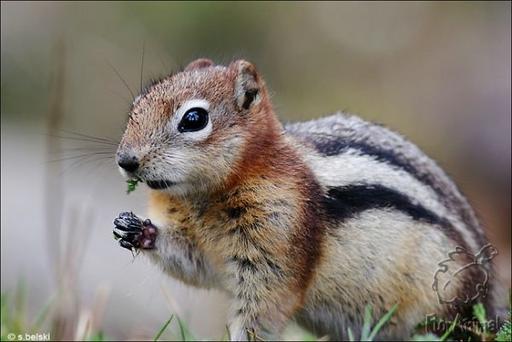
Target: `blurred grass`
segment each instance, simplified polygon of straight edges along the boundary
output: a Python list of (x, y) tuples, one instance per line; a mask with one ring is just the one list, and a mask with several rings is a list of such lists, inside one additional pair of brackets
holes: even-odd
[(505, 341), (512, 341), (512, 311), (509, 310), (509, 315), (508, 319), (502, 327), (498, 333), (496, 337), (496, 341), (504, 342)]
[(153, 339), (154, 341), (158, 341), (160, 337), (161, 337), (163, 333), (167, 328), (168, 326), (171, 322), (174, 316), (172, 314), (171, 316), (166, 322), (160, 329)]
[(3, 341), (11, 340), (7, 338), (7, 334), (20, 334), (24, 335), (26, 333), (33, 334), (41, 332), (41, 331), (48, 322), (49, 313), (53, 300), (52, 298), (46, 305), (44, 305), (34, 319), (30, 319), (27, 310), (27, 305), (28, 297), (25, 282), (20, 281), (18, 286), (14, 294), (2, 293), (0, 300), (0, 339)]
[[(49, 332), (51, 326), (53, 302), (47, 303), (32, 320), (29, 316), (26, 309), (26, 303), (28, 298), (24, 282), (20, 282), (17, 290), (13, 293), (1, 293), (1, 341), (9, 340), (8, 334), (22, 335)], [(469, 331), (461, 325), (457, 316), (442, 335), (438, 336), (432, 333), (418, 334), (411, 336), (412, 341), (446, 341), (452, 339), (464, 341), (474, 341), (476, 336), (477, 341), (510, 341), (511, 333), (510, 310), (508, 319), (496, 335), (491, 333), (487, 330), (488, 321), (485, 310), (482, 304), (476, 304), (473, 308), (474, 315), (480, 324), (477, 331)], [(362, 329), (358, 332), (353, 332), (349, 327), (347, 331), (350, 341), (374, 341), (379, 333), (389, 322), (398, 309), (398, 304), (394, 306), (374, 323), (372, 316), (372, 306), (366, 305)], [(169, 340), (190, 341), (198, 340), (183, 321), (173, 314), (167, 319), (154, 336), (153, 341)], [(316, 337), (303, 329), (299, 329), (293, 333), (292, 340), (309, 341), (325, 341), (327, 337)], [(111, 340), (100, 330), (90, 331), (84, 336), (75, 338), (90, 341), (106, 341)], [(218, 341), (229, 341), (230, 337), (228, 332)], [(456, 328), (461, 328), (466, 335), (454, 334)], [(169, 331), (173, 324), (175, 322), (173, 331)]]

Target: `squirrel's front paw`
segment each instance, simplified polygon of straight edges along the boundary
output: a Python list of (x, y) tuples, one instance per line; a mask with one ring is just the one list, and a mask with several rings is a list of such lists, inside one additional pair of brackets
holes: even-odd
[(154, 246), (157, 234), (157, 228), (153, 225), (149, 219), (144, 220), (144, 221), (131, 212), (123, 212), (114, 221), (115, 228), (113, 230), (114, 238), (119, 241), (119, 244), (123, 247), (130, 250), (137, 249), (152, 249)]

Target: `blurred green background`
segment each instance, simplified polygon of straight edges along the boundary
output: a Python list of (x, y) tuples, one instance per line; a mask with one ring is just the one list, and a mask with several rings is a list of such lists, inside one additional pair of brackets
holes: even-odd
[(197, 57), (208, 57), (221, 64), (242, 57), (256, 64), (269, 86), (276, 111), (283, 121), (303, 120), (343, 110), (383, 123), (407, 136), (441, 164), (468, 197), (488, 231), (488, 235), (500, 253), (496, 261), (500, 279), (510, 289), (511, 164), (511, 2), (339, 2), (243, 2), (72, 2), (1, 2), (1, 290), (12, 291), (21, 282), (25, 283), (29, 318), (48, 302), (52, 301), (52, 338), (82, 338), (100, 330), (115, 339), (151, 337), (171, 313), (178, 313), (198, 337), (220, 338), (224, 331), (226, 304), (220, 293), (190, 289), (161, 274), (143, 258), (134, 258), (112, 241), (111, 220), (121, 211), (132, 210), (143, 214), (146, 208), (144, 188), (126, 197), (126, 186), (113, 162), (114, 145), (93, 143), (79, 133), (119, 141), (131, 99), (117, 72), (135, 92), (140, 88), (142, 52), (144, 48), (143, 83), (177, 69)]

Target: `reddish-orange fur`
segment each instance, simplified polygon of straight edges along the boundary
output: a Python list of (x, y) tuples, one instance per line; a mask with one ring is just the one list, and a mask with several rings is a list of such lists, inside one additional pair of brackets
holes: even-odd
[[(288, 140), (274, 112), (264, 82), (253, 65), (245, 61), (235, 61), (227, 67), (216, 66), (209, 60), (202, 59), (193, 62), (182, 72), (171, 76), (152, 86), (136, 100), (120, 149), (133, 149), (142, 164), (141, 169), (154, 171), (136, 175), (146, 181), (161, 177), (180, 177), (166, 190), (150, 191), (149, 216), (159, 230), (156, 251), (145, 251), (169, 274), (193, 286), (221, 288), (232, 297), (230, 328), (233, 340), (245, 338), (248, 331), (267, 338), (276, 338), (290, 319), (296, 314), (321, 333), (332, 333), (334, 337), (346, 337), (346, 326), (360, 327), (365, 303), (374, 304), (375, 313), (382, 314), (394, 304), (400, 304), (400, 314), (385, 336), (407, 336), (408, 331), (399, 331), (398, 324), (411, 328), (424, 312), (441, 312), (444, 308), (435, 301), (435, 295), (430, 288), (431, 276), (428, 272), (436, 267), (435, 260), (442, 259), (455, 240), (435, 230), (428, 223), (407, 221), (403, 216), (399, 216), (401, 227), (415, 226), (390, 240), (386, 229), (377, 229), (382, 221), (391, 230), (397, 221), (390, 221), (390, 212), (376, 220), (369, 216), (365, 232), (354, 222), (331, 222), (324, 210), (325, 191), (316, 176), (323, 177), (311, 169), (301, 149), (306, 147)], [(193, 139), (173, 131), (177, 114), (189, 101), (199, 100), (208, 102), (212, 130), (203, 137)], [(386, 240), (393, 262), (386, 262), (387, 255), (378, 257), (373, 246), (380, 244), (380, 239)], [(382, 272), (378, 282), (365, 283), (364, 272)], [(417, 251), (432, 254), (435, 259), (424, 257), (412, 258)], [(414, 281), (404, 280), (404, 274), (414, 274)], [(422, 308), (416, 307), (419, 300)]]

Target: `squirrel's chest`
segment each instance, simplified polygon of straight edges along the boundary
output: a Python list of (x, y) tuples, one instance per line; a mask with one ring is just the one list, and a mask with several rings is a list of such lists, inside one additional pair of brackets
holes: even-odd
[(149, 214), (151, 219), (155, 220), (163, 227), (169, 227), (169, 229), (177, 229), (185, 233), (196, 240), (205, 235), (210, 235), (209, 231), (217, 231), (232, 223), (230, 219), (230, 210), (216, 200), (198, 200), (193, 202), (181, 200), (157, 193), (154, 193), (150, 198)]
[(264, 197), (256, 196), (252, 191), (238, 191), (206, 199), (189, 202), (182, 201), (158, 194), (152, 196), (150, 206), (150, 218), (157, 220), (160, 225), (167, 226), (171, 229), (179, 229), (191, 238), (206, 255), (223, 262), (237, 255), (257, 256), (279, 249), (286, 249), (287, 232), (294, 226), (296, 214), (299, 209), (292, 196), (285, 198), (282, 193), (278, 197), (275, 192)]

